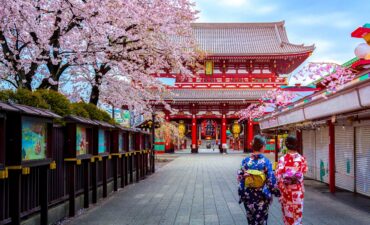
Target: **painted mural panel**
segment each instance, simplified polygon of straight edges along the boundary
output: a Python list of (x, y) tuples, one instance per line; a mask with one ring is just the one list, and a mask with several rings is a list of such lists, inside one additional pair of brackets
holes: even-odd
[(98, 153), (102, 153), (106, 152), (106, 144), (105, 133), (103, 129), (99, 129), (98, 140), (99, 138), (98, 142), (99, 146), (98, 147)]
[(22, 119), (22, 160), (33, 160), (44, 159), (46, 158), (47, 140), (47, 123), (37, 120), (30, 118), (26, 117)]
[(86, 128), (82, 126), (77, 126), (76, 131), (76, 153), (77, 157), (79, 155), (87, 154), (88, 152), (88, 146), (87, 137)]
[(119, 133), (119, 149), (118, 149), (121, 153), (124, 149), (124, 143), (123, 134), (121, 133)]
[(132, 134), (130, 132), (129, 135), (129, 149), (130, 151), (134, 150), (134, 139)]

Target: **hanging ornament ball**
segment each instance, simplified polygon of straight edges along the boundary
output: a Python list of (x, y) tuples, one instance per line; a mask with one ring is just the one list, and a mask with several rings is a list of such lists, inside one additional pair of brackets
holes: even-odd
[(358, 45), (355, 50), (355, 54), (358, 58), (363, 59), (369, 54), (370, 54), (370, 46), (365, 43), (362, 43)]

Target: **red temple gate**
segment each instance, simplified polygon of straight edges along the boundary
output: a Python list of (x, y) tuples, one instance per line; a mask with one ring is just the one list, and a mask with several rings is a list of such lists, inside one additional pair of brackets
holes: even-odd
[[(206, 52), (206, 58), (202, 61), (205, 70), (197, 71), (197, 76), (183, 80), (179, 75), (172, 73), (164, 73), (157, 76), (162, 77), (176, 77), (175, 86), (169, 87), (177, 96), (166, 100), (173, 108), (178, 110), (177, 115), (166, 112), (162, 106), (156, 106), (157, 110), (165, 111), (167, 120), (172, 121), (183, 120), (187, 122), (188, 130), (188, 138), (192, 140), (189, 146), (193, 153), (197, 153), (199, 146), (203, 147), (202, 141), (208, 139), (199, 135), (201, 123), (205, 120), (213, 120), (219, 125), (214, 132), (221, 132), (212, 140), (217, 141), (221, 152), (226, 150), (229, 146), (227, 140), (229, 127), (234, 121), (239, 119), (236, 113), (251, 104), (257, 102), (259, 98), (269, 90), (274, 89), (286, 84), (288, 75), (308, 58), (314, 50), (314, 46), (295, 45), (289, 42), (283, 22), (273, 23), (193, 23), (194, 34), (200, 49)], [(251, 121), (243, 121), (243, 130), (239, 139), (245, 152), (250, 149), (253, 136), (258, 130), (258, 123)], [(168, 144), (166, 151), (171, 152), (173, 151)]]

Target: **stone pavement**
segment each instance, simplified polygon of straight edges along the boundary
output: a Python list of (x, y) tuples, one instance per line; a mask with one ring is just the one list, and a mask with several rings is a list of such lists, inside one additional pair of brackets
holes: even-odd
[[(174, 224), (209, 225), (247, 225), (244, 208), (238, 204), (236, 173), (243, 156), (235, 154), (230, 155), (210, 154), (203, 154), (193, 155), (182, 154), (173, 161), (161, 168), (153, 175), (137, 184), (130, 185), (97, 206), (66, 223), (70, 225), (170, 225)], [(368, 198), (356, 197), (352, 194), (345, 192), (344, 197), (339, 192), (338, 196), (332, 196), (324, 185), (314, 181), (307, 181), (305, 207), (303, 224), (320, 225), (340, 225), (345, 224), (370, 225), (370, 202)], [(277, 199), (274, 199), (269, 215), (269, 225), (281, 225), (281, 212)]]

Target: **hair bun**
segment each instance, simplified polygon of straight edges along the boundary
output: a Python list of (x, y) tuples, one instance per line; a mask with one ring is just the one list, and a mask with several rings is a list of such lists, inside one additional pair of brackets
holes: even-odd
[(256, 151), (260, 151), (262, 147), (266, 144), (266, 140), (263, 136), (259, 135), (256, 135), (253, 140), (252, 147), (253, 150)]

